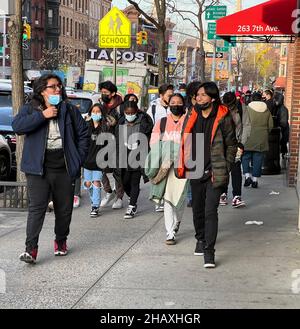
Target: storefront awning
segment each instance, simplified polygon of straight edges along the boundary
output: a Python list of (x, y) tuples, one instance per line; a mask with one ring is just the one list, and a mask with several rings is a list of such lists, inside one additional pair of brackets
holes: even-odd
[(264, 3), (241, 11), (217, 20), (216, 34), (220, 36), (249, 36), (253, 37), (258, 36), (291, 36), (295, 35), (293, 28), (293, 22), (295, 26), (295, 22), (296, 18), (292, 16), (294, 11), (297, 7), (297, 0), (271, 0)]
[(278, 77), (274, 83), (273, 87), (276, 88), (281, 89), (285, 89), (286, 87), (287, 78), (285, 77)]

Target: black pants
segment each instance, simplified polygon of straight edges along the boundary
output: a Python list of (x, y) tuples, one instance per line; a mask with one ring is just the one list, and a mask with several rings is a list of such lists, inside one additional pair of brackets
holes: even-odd
[(26, 232), (27, 236), (26, 241), (26, 248), (30, 250), (34, 248), (38, 247), (39, 234), (41, 232), (48, 204), (48, 200), (51, 192), (54, 206), (55, 220), (55, 226), (54, 230), (57, 241), (66, 240), (69, 233), (69, 229), (72, 215), (74, 192), (74, 182), (65, 169), (59, 172), (52, 172), (46, 171), (45, 176), (26, 175), (29, 201), (29, 211), (27, 221), (27, 228)]
[[(237, 196), (241, 196), (242, 190), (242, 179), (241, 162), (239, 161), (235, 163), (234, 163), (231, 171), (232, 189), (233, 197)], [(224, 193), (228, 194), (228, 185), (224, 190), (223, 194)]]
[(202, 182), (199, 180), (191, 180), (192, 200), (193, 220), (196, 234), (195, 235), (196, 239), (204, 242), (204, 250), (208, 252), (214, 252), (218, 229), (218, 212), (219, 200), (223, 190), (222, 188), (213, 188), (212, 183), (209, 178), (206, 182)]
[(135, 206), (137, 203), (138, 198), (140, 191), (140, 187), (141, 171), (139, 170), (132, 171), (124, 170), (122, 173), (122, 178), (124, 190), (126, 193), (130, 198), (130, 205)]

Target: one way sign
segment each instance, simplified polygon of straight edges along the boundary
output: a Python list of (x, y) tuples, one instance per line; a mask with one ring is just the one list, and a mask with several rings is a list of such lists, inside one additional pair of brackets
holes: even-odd
[[(224, 53), (222, 52), (216, 52), (215, 54), (215, 58), (221, 59), (222, 57), (223, 59)], [(206, 52), (206, 57), (208, 58), (212, 58), (214, 57), (214, 53), (212, 52)]]

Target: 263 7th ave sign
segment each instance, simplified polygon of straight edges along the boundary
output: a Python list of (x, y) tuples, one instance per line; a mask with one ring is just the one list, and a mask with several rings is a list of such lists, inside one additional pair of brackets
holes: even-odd
[(130, 20), (126, 17), (122, 11), (115, 7), (113, 7), (104, 17), (99, 23), (99, 39), (98, 46), (101, 48), (131, 48), (131, 24)]

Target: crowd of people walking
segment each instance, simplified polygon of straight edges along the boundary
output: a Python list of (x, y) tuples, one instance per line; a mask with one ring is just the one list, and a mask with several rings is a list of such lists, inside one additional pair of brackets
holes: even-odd
[(269, 148), (268, 136), (274, 126), (281, 129), (280, 150), (283, 157), (288, 153), (289, 123), (283, 94), (271, 90), (248, 92), (244, 95), (240, 92), (226, 92), (221, 98), (218, 86), (213, 82), (191, 82), (188, 86), (182, 85), (177, 89), (172, 85), (166, 84), (159, 87), (159, 97), (150, 104), (147, 111), (140, 110), (138, 96), (131, 94), (121, 97), (116, 86), (110, 81), (102, 82), (99, 87), (101, 97), (98, 103), (92, 105), (85, 120), (68, 101), (62, 81), (58, 76), (51, 74), (40, 77), (35, 83), (33, 99), (23, 106), (13, 121), (13, 129), (17, 134), (26, 136), (24, 145), (21, 169), (26, 175), (28, 187), (29, 206), (26, 235), (25, 250), (20, 256), (20, 260), (29, 263), (36, 263), (38, 251), (38, 243), (49, 201), (52, 202), (55, 215), (55, 226), (54, 255), (65, 256), (68, 251), (67, 243), (73, 208), (75, 188), (88, 192), (90, 203), (90, 218), (101, 216), (101, 209), (112, 204), (112, 209), (121, 209), (124, 205), (123, 199), (125, 194), (130, 198), (123, 219), (132, 219), (137, 215), (141, 178), (149, 185), (150, 199), (154, 201), (155, 211), (164, 213), (167, 245), (174, 245), (186, 205), (192, 209), (196, 241), (194, 255), (204, 257), (204, 268), (215, 268), (215, 247), (218, 231), (218, 207), (228, 205), (228, 188), (231, 177), (232, 191), (232, 208), (246, 207), (246, 202), (242, 197), (242, 187), (258, 188), (265, 154)]

